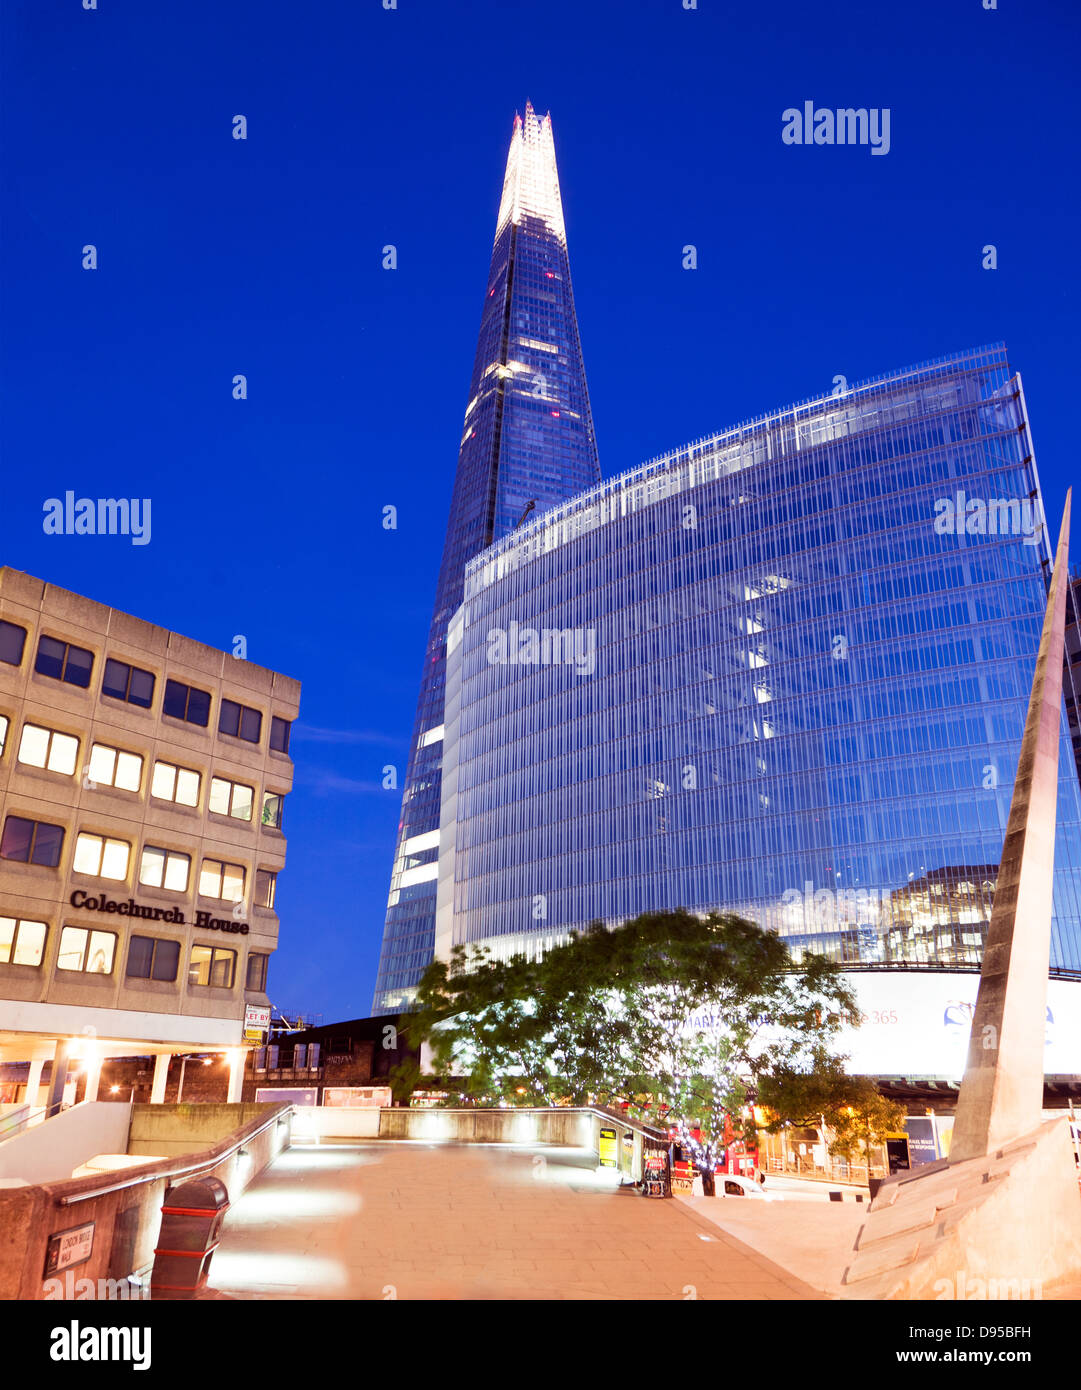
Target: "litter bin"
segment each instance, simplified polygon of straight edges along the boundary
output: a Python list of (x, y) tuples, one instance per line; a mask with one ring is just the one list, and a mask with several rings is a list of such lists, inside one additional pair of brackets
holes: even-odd
[(220, 1230), (229, 1205), (227, 1189), (219, 1179), (207, 1176), (189, 1181), (167, 1190), (151, 1279), (151, 1299), (172, 1300), (194, 1299), (205, 1289), (212, 1255), (220, 1240)]
[(643, 1157), (643, 1174), (641, 1188), (641, 1196), (663, 1198), (672, 1196), (669, 1156), (667, 1150), (656, 1149), (646, 1151)]

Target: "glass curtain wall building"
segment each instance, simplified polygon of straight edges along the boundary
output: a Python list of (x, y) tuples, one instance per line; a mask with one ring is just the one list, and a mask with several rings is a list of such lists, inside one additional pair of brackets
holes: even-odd
[[(901, 371), (739, 426), (617, 477), (534, 519), (469, 562), (449, 641), (437, 954), (463, 943), (484, 944), (497, 955), (546, 947), (597, 919), (612, 926), (650, 908), (734, 909), (782, 932), (796, 958), (808, 947), (860, 968), (976, 968), (986, 933), (1045, 606), (1050, 550), (1022, 386), (999, 345)], [(1052, 970), (1081, 973), (1081, 800), (1068, 727), (1063, 719), (1056, 854)]]
[(538, 514), (598, 482), (600, 472), (574, 304), (550, 115), (540, 120), (528, 103), (524, 119), (515, 117), (446, 534), (407, 767), (373, 1012), (396, 1012), (409, 1003), (420, 975), (432, 958), (440, 807), (446, 634), (449, 619), (462, 601), (464, 565), (472, 556), (513, 530), (526, 515)]

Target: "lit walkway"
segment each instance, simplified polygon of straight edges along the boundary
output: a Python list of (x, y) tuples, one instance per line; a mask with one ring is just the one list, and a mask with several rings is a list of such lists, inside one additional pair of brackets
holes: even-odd
[(228, 1214), (222, 1243), (211, 1265), (210, 1285), (237, 1298), (384, 1299), (815, 1299), (822, 1295), (677, 1200), (657, 1201), (614, 1190), (608, 1177), (598, 1179), (590, 1156), (576, 1149), (385, 1142), (347, 1145), (297, 1146), (284, 1153), (246, 1192)]

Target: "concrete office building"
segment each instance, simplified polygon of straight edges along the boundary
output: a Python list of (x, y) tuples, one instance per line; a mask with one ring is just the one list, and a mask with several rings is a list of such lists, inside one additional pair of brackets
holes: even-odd
[(162, 1100), (169, 1054), (216, 1050), (230, 1053), (229, 1099), (241, 1098), (245, 1006), (266, 1004), (267, 965), (277, 943), (276, 879), (285, 862), (282, 807), (293, 781), (288, 735), (299, 708), (299, 682), (6, 567), (0, 570), (0, 1062), (30, 1062), (24, 1100), (37, 1105), (42, 1067), (52, 1061), (48, 1104), (59, 1104), (76, 1068), (84, 1073), (83, 1097), (95, 1099), (103, 1058), (156, 1054), (153, 1100)]

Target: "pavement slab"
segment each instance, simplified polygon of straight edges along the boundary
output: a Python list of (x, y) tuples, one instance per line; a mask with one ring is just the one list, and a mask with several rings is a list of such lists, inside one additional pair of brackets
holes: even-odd
[(815, 1300), (827, 1296), (747, 1242), (747, 1237), (705, 1219), (683, 1198), (656, 1202), (616, 1188), (610, 1174), (597, 1175), (595, 1158), (584, 1151), (543, 1146), (400, 1144), (390, 1140), (348, 1145), (295, 1145), (280, 1156), (231, 1207), (209, 1274), (215, 1291), (235, 1299), (426, 1300)]

